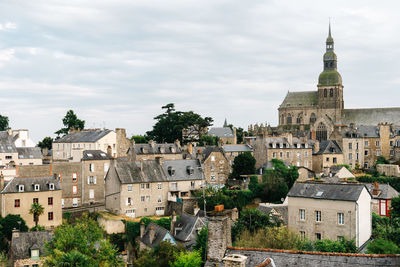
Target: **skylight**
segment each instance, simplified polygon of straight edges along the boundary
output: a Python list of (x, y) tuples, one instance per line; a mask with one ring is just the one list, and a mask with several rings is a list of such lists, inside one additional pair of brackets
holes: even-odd
[(321, 195), (322, 197), (323, 191), (318, 191), (316, 194), (316, 196), (320, 197)]
[(106, 154), (104, 153), (99, 154), (103, 157), (106, 157)]
[(93, 154), (89, 153), (87, 153), (88, 158), (89, 157), (93, 157)]

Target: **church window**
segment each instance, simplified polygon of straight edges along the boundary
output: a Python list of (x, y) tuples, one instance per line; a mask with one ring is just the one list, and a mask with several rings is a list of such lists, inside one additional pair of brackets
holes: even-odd
[(333, 68), (334, 67), (334, 63), (332, 61), (330, 64), (331, 65), (329, 66)]
[(302, 113), (298, 114), (296, 121), (297, 124), (301, 124), (302, 122), (302, 114), (300, 114)]
[(316, 119), (316, 116), (313, 112), (310, 116), (310, 122), (311, 124), (315, 123)]
[(324, 89), (324, 97), (327, 97), (327, 89)]
[(292, 117), (290, 113), (287, 118), (287, 124), (292, 124)]
[(333, 89), (331, 87), (330, 92), (330, 97), (333, 97)]
[(317, 140), (321, 142), (321, 141), (326, 140), (327, 140), (327, 130), (325, 124), (324, 125), (321, 121), (321, 124), (320, 122), (317, 128), (316, 135)]

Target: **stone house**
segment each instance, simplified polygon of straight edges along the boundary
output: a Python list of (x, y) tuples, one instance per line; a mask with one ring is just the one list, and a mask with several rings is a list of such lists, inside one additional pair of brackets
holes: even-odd
[(44, 213), (39, 218), (39, 225), (43, 226), (46, 228), (54, 228), (62, 223), (62, 218), (61, 197), (62, 193), (59, 180), (52, 177), (16, 177), (14, 178), (4, 186), (4, 180), (0, 177), (1, 190), (0, 211), (1, 216), (4, 217), (9, 214), (18, 214), (25, 220), (28, 227), (30, 228), (35, 225), (33, 215), (29, 213), (31, 206), (34, 202), (41, 204), (44, 209)]
[(145, 226), (143, 222), (140, 226), (140, 237), (138, 238), (139, 244), (139, 250), (150, 249), (154, 248), (162, 242), (169, 242), (174, 245), (176, 245), (176, 242), (174, 238), (170, 233), (169, 231), (158, 225), (152, 222), (145, 228)]
[(43, 162), (43, 156), (40, 148), (38, 147), (17, 147), (18, 157), (16, 164), (20, 166), (25, 165), (41, 165)]
[(295, 183), (288, 193), (288, 227), (297, 232), (304, 238), (315, 239), (324, 239), (339, 240), (343, 238), (354, 239), (357, 247), (361, 246), (370, 238), (372, 229), (371, 208), (371, 196), (366, 186), (361, 184), (348, 184), (314, 183), (308, 182), (306, 183)]
[(369, 184), (365, 184), (372, 196), (372, 212), (378, 215), (383, 216), (389, 216), (390, 214), (391, 202), (392, 199), (397, 197), (399, 196), (399, 192), (398, 192), (392, 187), (388, 184), (368, 183)]
[(176, 220), (176, 216), (173, 212), (171, 223), (171, 227), (170, 232), (177, 242), (183, 245), (188, 248), (195, 244), (197, 235), (203, 227), (206, 227), (206, 218), (198, 216), (191, 215), (184, 212), (183, 211), (178, 220)]
[(105, 178), (109, 168), (112, 157), (100, 150), (83, 150), (82, 167), (81, 183), (82, 187), (82, 205), (89, 205), (102, 203), (103, 205), (105, 202)]
[(218, 137), (220, 141), (221, 140), (223, 144), (237, 144), (236, 128), (234, 126), (232, 130), (230, 127), (225, 126), (223, 127), (214, 127), (209, 129), (207, 134), (213, 137)]
[(138, 144), (132, 143), (136, 154), (136, 160), (154, 160), (158, 157), (161, 157), (166, 160), (176, 160), (183, 159), (181, 146), (179, 140), (176, 140), (175, 143), (165, 143), (159, 144), (151, 140), (146, 144)]
[(222, 146), (222, 148), (226, 157), (229, 161), (230, 165), (232, 166), (234, 160), (238, 155), (243, 153), (246, 152), (250, 152), (253, 156), (253, 149), (250, 145), (244, 144), (238, 144), (234, 145), (226, 144)]
[(312, 155), (313, 167), (313, 171), (318, 172), (322, 172), (325, 168), (329, 168), (332, 166), (343, 164), (343, 153), (340, 147), (336, 141), (326, 140), (320, 143), (319, 147), (319, 151), (315, 153)]
[(13, 266), (18, 267), (28, 267), (26, 266), (38, 267), (43, 265), (44, 257), (46, 256), (45, 249), (45, 244), (50, 241), (53, 237), (52, 231), (43, 231), (23, 232), (19, 232), (19, 230), (14, 229), (12, 233), (12, 238), (9, 252), (10, 256), (10, 260)]

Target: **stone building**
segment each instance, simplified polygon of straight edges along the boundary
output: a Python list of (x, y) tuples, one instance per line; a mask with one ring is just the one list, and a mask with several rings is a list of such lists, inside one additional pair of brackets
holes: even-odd
[(166, 160), (178, 160), (183, 158), (181, 146), (179, 140), (176, 140), (175, 143), (164, 143), (160, 144), (151, 140), (146, 144), (135, 144), (135, 142), (133, 146), (136, 154), (136, 160), (154, 160), (158, 157), (161, 157)]
[(343, 153), (340, 147), (337, 143), (336, 141), (326, 140), (325, 140), (321, 142), (319, 147), (319, 151), (315, 153), (312, 155), (313, 167), (313, 171), (317, 172), (321, 172), (325, 169), (329, 168), (336, 165), (344, 164), (343, 157)]
[(370, 238), (372, 229), (371, 208), (371, 196), (365, 185), (359, 184), (337, 184), (313, 183), (309, 182), (307, 183), (295, 183), (288, 193), (288, 227), (297, 232), (304, 238), (315, 239), (324, 239), (339, 240), (343, 238), (354, 239), (357, 247), (361, 246)]
[(2, 217), (4, 217), (9, 214), (18, 214), (25, 220), (28, 227), (30, 228), (35, 226), (34, 217), (29, 211), (33, 203), (38, 203), (42, 205), (44, 209), (44, 213), (39, 218), (39, 225), (40, 225), (46, 228), (54, 228), (62, 223), (62, 218), (61, 197), (62, 193), (59, 180), (52, 177), (27, 177), (23, 178), (17, 177), (14, 178), (4, 186), (4, 180), (0, 176), (0, 185), (1, 189), (0, 198), (0, 213)]
[(383, 122), (389, 122), (400, 126), (400, 108), (379, 108), (357, 109), (344, 109), (344, 105), (343, 92), (344, 88), (341, 76), (337, 70), (337, 57), (334, 51), (334, 41), (331, 34), (331, 30), (329, 25), (329, 33), (326, 42), (326, 51), (323, 57), (323, 72), (319, 75), (317, 87), (317, 91), (293, 92), (288, 92), (282, 103), (278, 108), (279, 114), (279, 126), (285, 130), (293, 131), (310, 130), (312, 138), (320, 141), (328, 139), (336, 127), (347, 126), (353, 123), (360, 125), (376, 125)]
[(253, 156), (253, 149), (250, 145), (246, 144), (238, 144), (234, 145), (226, 144), (222, 146), (223, 151), (226, 157), (229, 161), (230, 165), (232, 166), (234, 159), (239, 155), (246, 152), (250, 152)]
[(391, 200), (399, 196), (399, 192), (398, 192), (392, 187), (388, 184), (379, 184), (375, 182), (376, 183), (372, 183), (366, 184), (366, 186), (371, 194), (372, 196), (372, 212), (381, 216), (390, 216)]
[(215, 137), (218, 137), (220, 141), (221, 140), (223, 144), (237, 144), (236, 128), (234, 126), (232, 129), (229, 127), (225, 125), (223, 126), (225, 127), (214, 127), (209, 129), (208, 131), (208, 135)]
[(168, 242), (172, 244), (172, 245), (176, 245), (176, 242), (174, 238), (170, 233), (169, 231), (162, 227), (152, 222), (145, 228), (145, 226), (143, 222), (140, 226), (140, 235), (138, 239), (139, 243), (139, 250), (150, 249), (154, 248), (160, 244), (162, 242)]

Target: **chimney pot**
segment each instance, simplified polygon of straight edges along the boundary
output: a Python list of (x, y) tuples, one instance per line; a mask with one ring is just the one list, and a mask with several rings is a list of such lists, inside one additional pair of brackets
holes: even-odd
[(140, 237), (142, 238), (144, 235), (145, 229), (145, 225), (143, 221), (140, 223)]
[(150, 237), (149, 235), (150, 239), (150, 244), (152, 244), (155, 238), (155, 234), (154, 227), (153, 225), (150, 225), (150, 229), (149, 233)]

